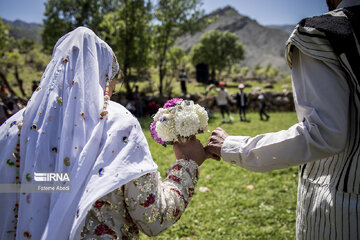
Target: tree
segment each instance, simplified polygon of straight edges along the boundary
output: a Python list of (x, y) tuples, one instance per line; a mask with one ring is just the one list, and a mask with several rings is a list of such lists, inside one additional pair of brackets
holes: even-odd
[(240, 72), (243, 77), (246, 77), (250, 69), (248, 68), (250, 67), (244, 66), (246, 67), (242, 67), (240, 71)]
[(173, 72), (177, 70), (178, 70), (179, 67), (183, 68), (185, 64), (186, 56), (185, 52), (183, 48), (179, 46), (173, 46), (169, 51), (167, 55), (167, 61), (168, 61), (170, 66), (173, 71)]
[(208, 64), (210, 69), (211, 73), (212, 80), (215, 80), (215, 75), (217, 70), (219, 75), (225, 67), (229, 67), (243, 59), (244, 55), (244, 51), (242, 43), (238, 42), (238, 37), (234, 34), (227, 31), (212, 30), (202, 35), (199, 42), (192, 47), (190, 54), (191, 61), (194, 66), (200, 63), (204, 63)]
[(270, 63), (268, 63), (265, 70), (266, 74), (266, 77), (270, 79), (272, 79), (276, 78), (279, 73), (279, 70), (276, 68), (271, 66), (273, 65)]
[(47, 52), (51, 52), (53, 47), (58, 39), (66, 33), (74, 29), (79, 26), (86, 26), (92, 29), (96, 34), (100, 30), (99, 26), (105, 14), (113, 10), (113, 0), (48, 0), (45, 4), (45, 9), (44, 29), (42, 35), (43, 47)]
[(132, 92), (130, 85), (130, 79), (132, 74), (132, 70), (134, 70), (138, 73), (143, 72), (144, 68), (148, 67), (150, 63), (151, 35), (151, 25), (150, 23), (152, 19), (151, 10), (152, 8), (150, 0), (117, 0), (114, 5), (116, 10), (105, 15), (104, 19), (100, 26), (102, 29), (101, 34), (106, 42), (112, 47), (118, 59), (121, 68), (124, 74), (124, 79), (128, 97), (130, 97)]
[(252, 74), (254, 78), (258, 78), (261, 71), (261, 65), (258, 63), (254, 65), (252, 70)]
[(6, 76), (8, 70), (7, 67), (6, 60), (5, 56), (9, 49), (14, 39), (9, 36), (9, 26), (3, 23), (2, 19), (0, 17), (0, 70), (1, 86), (5, 86), (9, 91), (12, 95), (16, 95), (9, 83)]
[(162, 97), (163, 93), (163, 79), (165, 78), (167, 70), (167, 58), (166, 58), (168, 50), (172, 47), (176, 39), (182, 34), (188, 32), (192, 32), (203, 27), (205, 23), (199, 20), (203, 15), (203, 11), (200, 10), (201, 2), (200, 0), (184, 0), (180, 1), (176, 0), (159, 0), (155, 9), (156, 24), (154, 28), (154, 49), (156, 62), (159, 72), (159, 92)]
[(20, 78), (19, 73), (19, 68), (20, 68), (24, 65), (25, 61), (24, 56), (17, 51), (14, 51), (10, 52), (6, 52), (4, 58), (5, 61), (8, 69), (13, 68), (15, 77), (20, 90), (23, 97), (26, 97), (26, 95), (25, 91), (23, 87), (23, 80)]
[(172, 86), (171, 88), (172, 82), (172, 81), (178, 74), (179, 67), (180, 68), (185, 68), (186, 60), (186, 56), (185, 52), (183, 48), (179, 46), (173, 46), (168, 52), (167, 56), (167, 60), (169, 67), (172, 71), (171, 77), (167, 77), (165, 84), (165, 91), (168, 95), (169, 98), (171, 98)]

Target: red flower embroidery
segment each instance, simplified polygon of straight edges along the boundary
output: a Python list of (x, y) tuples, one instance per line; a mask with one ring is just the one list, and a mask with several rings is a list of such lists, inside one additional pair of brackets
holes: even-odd
[(173, 175), (169, 175), (171, 176), (168, 176), (168, 178), (178, 183), (180, 183), (182, 179), (177, 177)]
[(101, 235), (108, 234), (112, 236), (112, 237), (116, 239), (117, 237), (117, 236), (113, 230), (111, 229), (106, 225), (100, 224), (102, 225), (98, 225), (95, 230), (94, 233), (99, 236)]
[(107, 201), (97, 200), (94, 204), (93, 206), (98, 209), (99, 209), (105, 204), (106, 205), (110, 205)]
[(143, 203), (139, 204), (145, 207), (149, 207), (151, 205), (155, 202), (155, 195), (151, 194), (150, 193), (147, 197), (147, 200)]
[(179, 164), (176, 165), (172, 168), (179, 171), (182, 169), (182, 166)]

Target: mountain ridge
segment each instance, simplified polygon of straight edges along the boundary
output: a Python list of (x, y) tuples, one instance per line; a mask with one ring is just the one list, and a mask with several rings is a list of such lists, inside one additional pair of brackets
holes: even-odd
[(14, 37), (14, 39), (18, 39), (25, 38), (29, 40), (32, 40), (38, 43), (41, 43), (41, 37), (42, 25), (37, 23), (28, 23), (24, 21), (18, 19), (13, 21), (11, 21), (1, 18), (5, 25), (6, 24), (10, 26), (10, 36)]
[(257, 21), (238, 13), (232, 6), (226, 6), (226, 7), (218, 9), (203, 18), (211, 18), (216, 17), (216, 20), (206, 27), (203, 31), (197, 32), (193, 35), (189, 34), (184, 34), (177, 40), (175, 44), (184, 48), (186, 52), (189, 52), (192, 46), (198, 42), (202, 34), (211, 30), (229, 31), (237, 35), (241, 43), (242, 41), (245, 51), (245, 58), (240, 62), (240, 66), (245, 66), (252, 67), (257, 64), (259, 64), (264, 67), (269, 63), (270, 63), (275, 67), (282, 71), (288, 72), (290, 71), (286, 63), (284, 55), (285, 51), (285, 44), (290, 34), (287, 32), (277, 28), (260, 25)]

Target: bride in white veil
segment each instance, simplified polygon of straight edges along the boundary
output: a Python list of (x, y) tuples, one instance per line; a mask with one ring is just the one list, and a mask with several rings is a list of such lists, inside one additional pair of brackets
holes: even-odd
[(157, 171), (157, 166), (152, 159), (147, 142), (137, 120), (122, 106), (109, 100), (119, 73), (119, 67), (112, 49), (89, 29), (80, 27), (60, 38), (54, 48), (52, 59), (44, 73), (39, 86), (32, 96), (25, 108), (6, 121), (0, 128), (0, 184), (19, 184), (23, 190), (25, 184), (38, 184), (34, 179), (34, 173), (69, 173), (71, 192), (40, 193), (36, 192), (10, 193), (0, 193), (0, 239), (25, 239), (53, 239), (106, 238), (137, 237), (139, 229), (150, 235), (156, 235), (178, 220), (193, 194), (198, 175), (198, 166), (205, 160), (205, 153), (200, 143), (196, 140), (192, 140), (190, 149), (187, 144), (175, 145), (176, 154), (178, 159), (169, 170), (166, 180), (162, 181)]

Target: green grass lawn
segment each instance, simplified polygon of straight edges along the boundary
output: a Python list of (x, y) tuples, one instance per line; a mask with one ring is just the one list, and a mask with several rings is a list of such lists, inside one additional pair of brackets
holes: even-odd
[[(185, 212), (179, 221), (154, 239), (277, 239), (295, 239), (296, 203), (296, 199), (298, 176), (296, 167), (283, 170), (274, 171), (270, 173), (253, 173), (231, 164), (221, 161), (207, 160), (200, 168), (200, 178), (193, 198)], [(261, 133), (270, 132), (286, 129), (298, 121), (294, 113), (272, 113), (269, 122), (261, 122), (257, 113), (248, 113), (250, 123), (238, 122), (221, 124), (221, 115), (216, 113), (209, 123), (209, 131), (213, 130), (220, 126), (232, 135), (245, 135), (254, 136)], [(165, 148), (158, 144), (151, 138), (148, 126), (151, 122), (152, 118), (144, 118), (140, 120), (149, 143), (152, 155), (159, 168), (160, 173), (164, 178), (166, 170), (175, 159), (171, 145)], [(204, 144), (211, 133), (199, 134), (198, 139)], [(207, 187), (209, 192), (200, 192), (199, 187)], [(142, 233), (140, 239), (150, 239)], [(237, 114), (232, 115), (238, 120)]]

